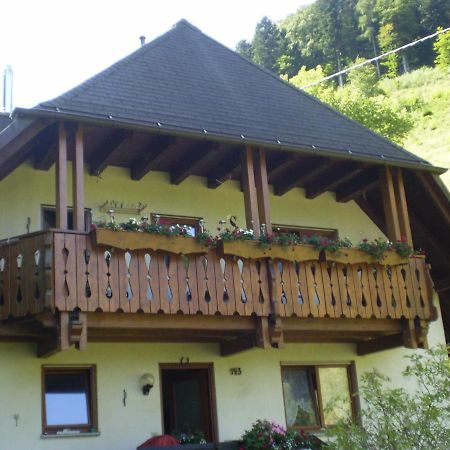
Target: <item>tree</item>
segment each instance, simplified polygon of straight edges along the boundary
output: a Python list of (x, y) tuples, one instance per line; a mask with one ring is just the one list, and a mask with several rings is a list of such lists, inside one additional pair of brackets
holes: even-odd
[[(364, 72), (373, 71), (371, 76), (375, 76), (373, 66), (364, 70), (362, 75), (354, 73), (351, 78), (351, 82), (342, 88), (336, 89), (331, 81), (321, 83), (306, 89), (310, 93), (337, 110), (366, 127), (397, 143), (401, 143), (411, 129), (413, 124), (408, 114), (395, 106), (390, 98), (384, 95), (377, 95), (381, 93), (376, 85), (369, 91), (369, 87), (357, 78), (364, 77)], [(309, 70), (303, 67), (296, 76), (289, 81), (300, 88), (324, 77), (323, 69), (319, 66), (314, 69)]]
[[(379, 27), (378, 25), (379, 21), (379, 17), (375, 8), (377, 0), (358, 0), (356, 6), (356, 10), (359, 15), (358, 18), (359, 27), (362, 32), (362, 37), (370, 42), (373, 50), (373, 56), (378, 57), (378, 51), (376, 37)], [(381, 71), (379, 61), (375, 61), (378, 77), (381, 77)]]
[[(397, 36), (394, 30), (394, 25), (391, 23), (387, 23), (381, 27), (378, 34), (378, 38), (380, 45), (381, 49), (385, 52), (396, 49), (396, 42), (398, 42)], [(387, 70), (387, 75), (392, 78), (397, 76), (398, 72), (398, 53), (393, 53), (383, 59), (382, 64)]]
[(240, 54), (248, 59), (253, 60), (253, 52), (254, 54), (253, 48), (251, 43), (245, 40), (242, 40), (237, 43), (236, 47), (236, 51)]
[(342, 421), (328, 433), (333, 437), (327, 448), (334, 450), (447, 450), (450, 446), (450, 429), (448, 425), (450, 418), (450, 361), (445, 347), (441, 346), (424, 354), (417, 352), (408, 357), (410, 364), (403, 373), (404, 378), (413, 381), (416, 388), (413, 392), (409, 392), (403, 387), (389, 387), (390, 379), (377, 372), (368, 373), (363, 375), (359, 393), (364, 405), (361, 416), (362, 424), (350, 423)]
[(274, 72), (278, 72), (279, 67), (278, 62), (279, 58), (284, 54), (287, 49), (287, 44), (285, 36), (278, 28), (276, 24), (266, 17), (262, 17), (264, 18), (257, 24), (254, 37), (252, 42), (253, 54), (253, 58), (254, 62)]
[[(379, 17), (381, 27), (378, 38), (380, 46), (384, 51), (399, 47), (408, 43), (419, 37), (421, 32), (419, 11), (417, 3), (417, 0), (377, 0), (375, 9)], [(401, 53), (404, 72), (408, 71), (411, 62), (416, 62), (417, 53), (415, 49), (410, 49)], [(387, 32), (388, 25), (390, 36), (388, 40), (392, 48), (383, 48), (383, 40), (386, 47), (386, 41), (385, 36)], [(384, 32), (381, 31), (384, 26)]]
[[(435, 61), (438, 66), (443, 67), (450, 67), (450, 31), (446, 31), (448, 32), (438, 35), (434, 43), (434, 49), (436, 53), (436, 59)], [(437, 30), (443, 31), (441, 27)]]

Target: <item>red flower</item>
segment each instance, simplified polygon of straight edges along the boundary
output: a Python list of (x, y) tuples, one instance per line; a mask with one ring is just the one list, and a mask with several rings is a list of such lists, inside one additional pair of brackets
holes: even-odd
[(91, 223), (90, 227), (91, 231), (95, 231), (97, 229), (97, 225), (95, 223)]

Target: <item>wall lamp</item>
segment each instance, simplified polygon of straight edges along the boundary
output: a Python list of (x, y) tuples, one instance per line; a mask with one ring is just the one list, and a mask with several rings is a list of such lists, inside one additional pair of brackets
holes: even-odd
[(146, 373), (141, 376), (140, 381), (140, 386), (142, 390), (143, 395), (148, 396), (150, 392), (154, 385), (154, 377), (151, 373)]

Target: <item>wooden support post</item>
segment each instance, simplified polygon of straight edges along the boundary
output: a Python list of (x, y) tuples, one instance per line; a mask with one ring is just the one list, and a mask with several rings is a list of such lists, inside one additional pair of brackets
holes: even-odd
[(251, 146), (247, 146), (244, 151), (242, 157), (242, 176), (244, 199), (246, 219), (246, 227), (254, 230), (255, 237), (259, 237), (260, 233), (260, 227), (258, 211), (258, 202), (255, 182), (254, 167), (253, 150)]
[(64, 127), (64, 123), (62, 121), (59, 125), (59, 142), (56, 160), (56, 215), (56, 228), (61, 229), (67, 229), (68, 225), (67, 202), (67, 133)]
[(85, 231), (84, 202), (84, 157), (83, 134), (82, 128), (78, 127), (75, 136), (75, 150), (74, 159), (72, 167), (73, 191), (74, 219), (74, 230), (79, 231)]
[(405, 237), (407, 242), (411, 247), (413, 244), (412, 239), (412, 235), (409, 217), (405, 191), (403, 178), (402, 169), (398, 168), (396, 174), (394, 187), (398, 211), (400, 232), (401, 237)]
[(388, 236), (391, 241), (396, 241), (401, 239), (400, 229), (396, 199), (392, 174), (390, 167), (385, 167), (381, 169), (380, 176), (382, 199)]
[(263, 148), (257, 148), (255, 160), (255, 178), (257, 199), (260, 224), (265, 224), (266, 232), (270, 234), (272, 231), (271, 214), (269, 194), (269, 190), (265, 152)]
[(404, 347), (413, 349), (417, 349), (418, 345), (415, 327), (414, 320), (410, 320), (404, 319), (403, 323), (402, 324), (403, 332), (402, 330), (403, 342)]

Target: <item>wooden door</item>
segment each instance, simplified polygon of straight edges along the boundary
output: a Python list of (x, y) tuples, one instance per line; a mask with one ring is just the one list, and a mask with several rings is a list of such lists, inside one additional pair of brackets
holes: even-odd
[(211, 402), (212, 398), (210, 388), (211, 384), (210, 371), (206, 368), (184, 369), (161, 369), (164, 430), (165, 434), (184, 433), (188, 433), (200, 431), (205, 435), (206, 440), (210, 442), (214, 441), (214, 432), (212, 424), (213, 410)]

